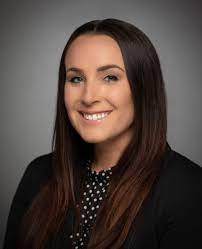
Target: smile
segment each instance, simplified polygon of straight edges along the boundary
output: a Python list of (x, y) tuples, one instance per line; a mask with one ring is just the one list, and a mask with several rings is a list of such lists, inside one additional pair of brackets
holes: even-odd
[(106, 118), (111, 112), (111, 111), (109, 112), (105, 112), (93, 114), (80, 113), (83, 118), (83, 120), (89, 124), (94, 124), (99, 123), (105, 119), (106, 119)]

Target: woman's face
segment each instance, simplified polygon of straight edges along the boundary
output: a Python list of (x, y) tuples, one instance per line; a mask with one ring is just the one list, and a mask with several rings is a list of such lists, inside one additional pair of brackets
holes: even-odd
[[(126, 139), (131, 137), (132, 133), (130, 126), (134, 119), (134, 111), (132, 98), (129, 84), (127, 77), (121, 52), (119, 47), (115, 40), (106, 35), (81, 35), (74, 40), (67, 51), (65, 60), (66, 72), (66, 80), (64, 88), (64, 100), (68, 116), (72, 125), (79, 134), (86, 142), (93, 143), (100, 143), (120, 139)], [(113, 64), (115, 66), (108, 66)]]

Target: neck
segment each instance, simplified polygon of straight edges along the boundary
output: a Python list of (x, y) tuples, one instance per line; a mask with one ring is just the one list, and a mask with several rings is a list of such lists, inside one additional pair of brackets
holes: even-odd
[(92, 163), (91, 167), (94, 171), (99, 172), (99, 171), (107, 169), (107, 168), (116, 166), (124, 150), (128, 144), (129, 142), (129, 137), (125, 137), (125, 139), (120, 140), (109, 140), (102, 143), (95, 144), (94, 149), (94, 159)]

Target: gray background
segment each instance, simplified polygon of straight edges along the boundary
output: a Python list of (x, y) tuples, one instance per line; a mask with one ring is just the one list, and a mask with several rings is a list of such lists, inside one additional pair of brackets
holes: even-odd
[(9, 1), (1, 2), (0, 25), (0, 44), (1, 52), (0, 67), (1, 71), (0, 75), (1, 93), (0, 97), (1, 119), (1, 138), (0, 158), (1, 162), (0, 183), (1, 206), (0, 213), (0, 246), (4, 236), (9, 208), (17, 186), (28, 163), (36, 157), (42, 154), (48, 153), (50, 149), (55, 111), (56, 101), (58, 67), (61, 53), (68, 38), (75, 28), (92, 19), (99, 19), (112, 17), (131, 22), (136, 25), (148, 35), (156, 48), (161, 62), (166, 86), (168, 101), (168, 141), (173, 149), (185, 155), (202, 166), (202, 156), (201, 149), (202, 145), (201, 110), (202, 99), (201, 70), (201, 49), (202, 37), (201, 33), (202, 27), (201, 15), (202, 9), (199, 1), (126, 1), (94, 1), (20, 1)]

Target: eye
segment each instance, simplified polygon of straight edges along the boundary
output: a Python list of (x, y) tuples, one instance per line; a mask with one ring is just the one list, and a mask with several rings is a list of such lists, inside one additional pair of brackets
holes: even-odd
[[(77, 81), (78, 79), (81, 80), (82, 80), (82, 78), (77, 76), (78, 77), (73, 77), (69, 79), (67, 79), (68, 82), (77, 83), (79, 83), (79, 81)], [(75, 80), (76, 78), (76, 81)]]
[(109, 75), (105, 77), (105, 79), (108, 78), (110, 82), (111, 80), (114, 81), (118, 81), (118, 78), (116, 76), (112, 75)]

